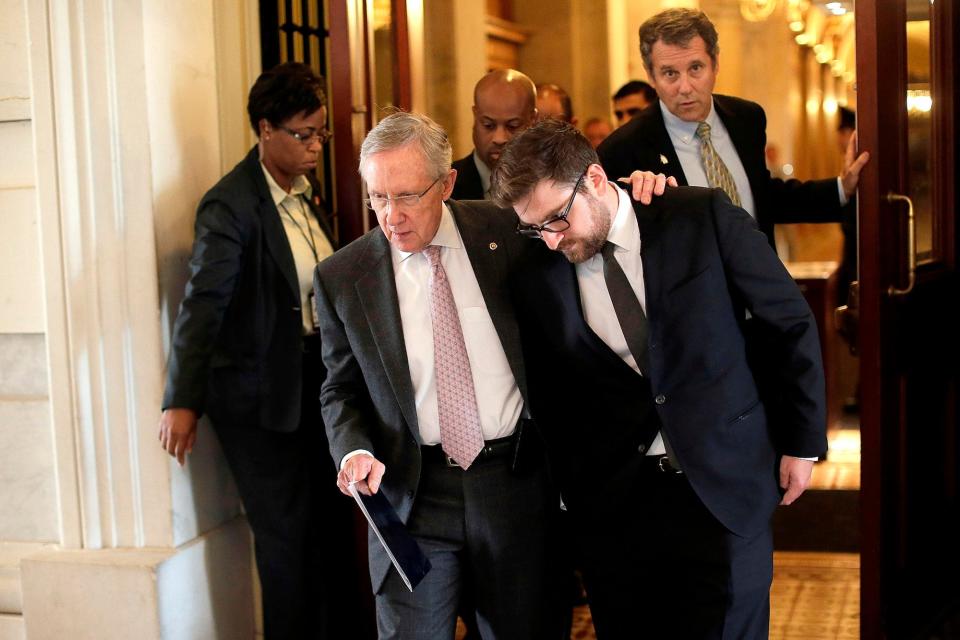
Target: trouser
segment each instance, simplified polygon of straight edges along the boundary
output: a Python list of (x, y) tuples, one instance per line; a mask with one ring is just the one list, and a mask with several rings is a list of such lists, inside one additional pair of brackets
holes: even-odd
[(355, 547), (353, 503), (336, 489), (336, 476), (319, 413), (319, 380), (315, 380), (317, 353), (305, 354), (304, 369), (305, 375), (301, 422), (297, 432), (283, 433), (231, 425), (214, 425), (240, 494), (254, 538), (256, 562), (261, 584), (265, 640), (367, 638), (373, 637), (371, 615), (363, 610), (362, 588), (369, 592)]
[(767, 638), (769, 625), (769, 591), (772, 580), (772, 535), (769, 527), (751, 537), (736, 536), (719, 523), (695, 494), (684, 474), (661, 471), (655, 456), (637, 456), (625, 477), (624, 490), (601, 506), (587, 507), (574, 515), (575, 533), (582, 555), (584, 580), (598, 639), (636, 638), (739, 639)]
[(430, 560), (433, 568), (411, 594), (394, 569), (390, 570), (377, 597), (377, 614), (380, 639), (442, 640), (454, 638), (458, 605), (465, 582), (469, 581), (479, 633), (484, 640), (555, 638), (555, 616), (549, 599), (548, 519), (558, 503), (543, 469), (518, 476), (510, 470), (509, 457), (474, 462), (467, 471), (447, 465), (439, 455), (424, 455), (419, 490), (407, 527)]

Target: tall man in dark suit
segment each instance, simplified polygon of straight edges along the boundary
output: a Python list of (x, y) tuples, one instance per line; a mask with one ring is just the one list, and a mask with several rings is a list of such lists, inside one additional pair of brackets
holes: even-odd
[[(673, 188), (647, 206), (635, 203), (607, 178), (587, 140), (567, 125), (545, 120), (520, 135), (506, 148), (494, 173), (494, 202), (515, 208), (522, 234), (543, 239), (517, 269), (514, 297), (527, 366), (531, 408), (546, 439), (551, 461), (579, 543), (585, 581), (599, 638), (766, 638), (772, 565), (771, 515), (778, 502), (789, 504), (806, 489), (815, 457), (826, 450), (824, 382), (815, 322), (801, 294), (751, 218), (717, 189)], [(745, 309), (770, 332), (774, 380), (790, 411), (780, 423), (769, 422), (747, 359), (742, 325)]]
[(598, 153), (606, 174), (613, 179), (630, 175), (635, 170), (661, 172), (677, 178), (681, 185), (718, 187), (724, 189), (732, 201), (753, 216), (772, 244), (774, 223), (813, 222), (840, 222), (841, 208), (855, 192), (861, 170), (869, 158), (866, 152), (855, 158), (855, 140), (848, 146), (844, 174), (837, 178), (804, 182), (772, 178), (765, 165), (766, 121), (763, 109), (755, 103), (737, 98), (713, 94), (719, 63), (718, 35), (714, 26), (703, 12), (689, 9), (669, 9), (650, 18), (640, 28), (640, 50), (649, 79), (660, 98), (658, 108), (647, 109), (609, 136), (599, 148)]
[(383, 491), (432, 563), (432, 569), (412, 593), (407, 590), (375, 536), (370, 538), (369, 559), (381, 638), (453, 639), (460, 592), (470, 586), (482, 637), (527, 639), (546, 637), (546, 535), (548, 515), (560, 502), (547, 483), (542, 455), (520, 470), (514, 462), (533, 426), (523, 419), (525, 379), (518, 333), (503, 282), (523, 240), (515, 234), (513, 216), (488, 204), (447, 202), (457, 175), (450, 167), (451, 150), (445, 132), (428, 117), (398, 112), (383, 119), (368, 135), (361, 148), (360, 171), (380, 226), (317, 266), (315, 286), (327, 375), (320, 395), (333, 458), (341, 468), (337, 481), (344, 494), (352, 481), (364, 492)]
[(480, 200), (489, 198), (490, 174), (498, 159), (504, 145), (516, 135), (534, 123), (537, 118), (537, 90), (532, 80), (521, 72), (511, 69), (491, 71), (481, 78), (475, 86), (473, 112), (473, 140), (475, 147), (471, 153), (453, 163), (453, 167), (458, 173), (452, 196), (456, 200)]

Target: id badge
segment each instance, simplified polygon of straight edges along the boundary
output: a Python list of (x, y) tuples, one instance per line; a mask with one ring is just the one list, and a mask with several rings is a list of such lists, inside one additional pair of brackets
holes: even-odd
[(317, 307), (315, 303), (315, 293), (312, 289), (308, 294), (307, 298), (307, 302), (309, 306), (313, 332), (315, 333), (319, 331), (319, 317)]

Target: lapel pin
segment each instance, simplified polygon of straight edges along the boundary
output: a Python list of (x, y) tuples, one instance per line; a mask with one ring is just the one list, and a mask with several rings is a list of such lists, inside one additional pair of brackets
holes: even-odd
[(659, 159), (662, 165), (665, 165), (669, 162), (666, 156), (662, 154), (660, 154)]
[(492, 241), (489, 245), (489, 249), (492, 250), (496, 250), (498, 247), (497, 243), (493, 242)]

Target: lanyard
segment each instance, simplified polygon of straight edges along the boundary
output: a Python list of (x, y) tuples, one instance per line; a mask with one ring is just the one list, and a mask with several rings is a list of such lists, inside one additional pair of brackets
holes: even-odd
[(315, 264), (320, 262), (318, 254), (317, 247), (313, 232), (309, 222), (308, 214), (304, 211), (301, 197), (296, 199), (299, 204), (300, 212), (303, 214), (307, 229), (305, 231), (301, 224), (296, 220), (282, 202), (277, 204), (296, 227), (308, 245), (315, 259)]

